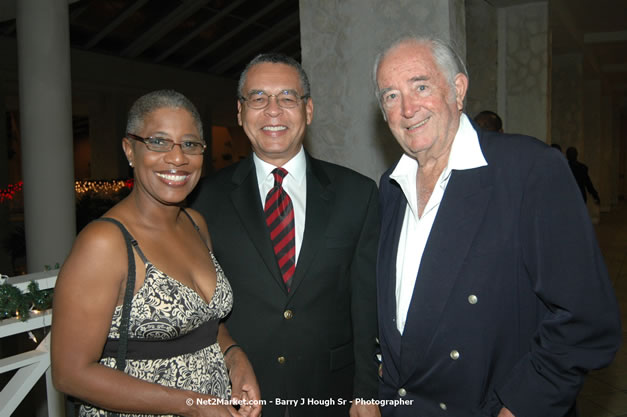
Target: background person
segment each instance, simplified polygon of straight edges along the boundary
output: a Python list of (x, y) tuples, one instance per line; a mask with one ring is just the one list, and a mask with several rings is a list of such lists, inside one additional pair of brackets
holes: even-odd
[[(129, 196), (109, 210), (101, 219), (90, 224), (81, 232), (59, 274), (55, 289), (51, 347), (53, 379), (57, 389), (87, 402), (80, 407), (80, 416), (109, 415), (107, 410), (133, 414), (173, 414), (185, 416), (260, 416), (260, 406), (243, 406), (237, 411), (229, 404), (201, 405), (196, 400), (230, 399), (231, 395), (230, 373), (234, 398), (259, 400), (258, 387), (251, 367), (242, 350), (230, 348), (234, 343), (221, 321), (232, 307), (232, 290), (213, 253), (205, 222), (196, 211), (181, 209), (181, 204), (196, 185), (200, 177), (205, 146), (200, 118), (194, 105), (182, 94), (169, 90), (160, 90), (142, 96), (131, 106), (127, 124), (127, 134), (122, 143), (125, 154), (134, 171), (134, 186)], [(128, 345), (123, 373), (116, 369), (122, 335), (128, 335)], [(127, 330), (124, 324), (123, 303), (130, 306)], [(125, 296), (128, 281), (129, 295)]]
[(483, 130), (498, 132), (503, 133), (502, 122), (501, 118), (494, 112), (488, 110), (484, 110), (477, 114), (474, 118), (475, 123)]
[[(218, 257), (229, 276), (235, 295), (234, 308), (226, 323), (230, 332), (247, 353), (254, 367), (264, 400), (298, 400), (299, 405), (264, 404), (264, 417), (305, 416), (349, 416), (366, 416), (375, 416), (379, 413), (377, 405), (349, 404), (353, 398), (375, 399), (377, 389), (375, 355), (376, 319), (375, 262), (378, 233), (378, 196), (375, 182), (346, 168), (312, 158), (303, 148), (306, 127), (312, 122), (314, 105), (307, 76), (298, 62), (284, 55), (263, 54), (253, 59), (244, 70), (239, 80), (238, 120), (252, 144), (253, 155), (203, 181), (193, 206), (206, 217)], [(329, 406), (300, 405), (301, 398), (306, 401), (334, 399), (335, 403)]]
[(570, 168), (583, 198), (584, 202), (587, 202), (587, 193), (589, 192), (595, 200), (596, 204), (600, 204), (600, 200), (598, 192), (596, 191), (588, 174), (588, 167), (584, 164), (578, 161), (578, 153), (576, 147), (569, 147), (566, 151), (566, 156)]
[(448, 44), (433, 38), (404, 38), (387, 48), (375, 62), (376, 91), (386, 122), (404, 152), (399, 162), (381, 177), (380, 188), (382, 218), (377, 270), (379, 327), (382, 356), (381, 398), (412, 401), (411, 405), (382, 408), (382, 415), (402, 417), (447, 415), (459, 417), (480, 416), (573, 416), (576, 412), (574, 403), (588, 370), (605, 366), (612, 360), (621, 340), (621, 328), (615, 296), (586, 210), (562, 156), (535, 138), (479, 130), (462, 111), (469, 80), (462, 61)]

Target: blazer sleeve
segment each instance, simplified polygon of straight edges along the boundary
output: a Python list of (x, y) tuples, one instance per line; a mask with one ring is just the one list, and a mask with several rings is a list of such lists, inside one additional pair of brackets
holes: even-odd
[(378, 383), (377, 376), (377, 366), (374, 358), (376, 347), (377, 325), (376, 294), (376, 261), (379, 231), (378, 193), (375, 183), (371, 181), (370, 194), (367, 203), (367, 208), (359, 238), (353, 257), (350, 271), (351, 277), (351, 317), (352, 317), (355, 365), (354, 389), (353, 398), (359, 398), (370, 399), (377, 398)]
[[(540, 321), (528, 352), (512, 369), (505, 383), (496, 390), (499, 399), (516, 417), (565, 415), (572, 406), (581, 387), (585, 375), (589, 370), (607, 366), (613, 358), (620, 344), (621, 328), (616, 298), (585, 206), (566, 163), (560, 155), (545, 148), (537, 157), (524, 182), (519, 228), (521, 263), (518, 270), (527, 275), (534, 292), (548, 311)], [(518, 307), (532, 309), (534, 305)]]

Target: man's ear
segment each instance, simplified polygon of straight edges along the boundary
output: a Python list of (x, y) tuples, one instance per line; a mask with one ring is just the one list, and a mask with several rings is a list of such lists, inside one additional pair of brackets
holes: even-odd
[(241, 117), (242, 105), (241, 101), (238, 98), (237, 103), (237, 108), (238, 112), (237, 113), (237, 117), (238, 125), (241, 126), (242, 126), (242, 121)]
[(306, 107), (305, 106), (306, 114), (306, 125), (310, 125), (313, 119), (313, 117), (314, 105), (313, 100), (310, 96), (307, 100)]
[(468, 77), (461, 73), (458, 73), (455, 77), (454, 83), (456, 92), (456, 101), (458, 110), (463, 110), (463, 104), (465, 96), (467, 92), (468, 84)]

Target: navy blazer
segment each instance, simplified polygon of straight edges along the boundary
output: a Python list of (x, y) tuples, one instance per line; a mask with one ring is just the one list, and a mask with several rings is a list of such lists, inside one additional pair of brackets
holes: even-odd
[[(377, 394), (376, 364), (374, 360), (377, 328), (375, 267), (378, 236), (378, 192), (374, 181), (349, 169), (307, 156), (307, 191), (305, 229), (291, 289), (287, 291), (282, 279), (265, 222), (253, 158), (248, 158), (204, 180), (193, 206), (205, 216), (217, 258), (233, 288), (234, 306), (225, 323), (232, 336), (244, 349), (254, 368), (265, 404), (263, 408), (263, 417), (285, 417), (285, 403), (276, 400), (297, 400), (299, 405), (290, 404), (290, 417), (348, 416), (349, 401), (355, 398), (375, 398)], [(319, 402), (312, 406), (314, 400), (333, 400), (327, 403)]]
[(406, 401), (405, 405), (383, 407), (383, 416), (496, 416), (503, 404), (517, 417), (561, 417), (571, 413), (586, 372), (609, 364), (620, 344), (621, 328), (616, 298), (586, 209), (565, 159), (559, 152), (530, 137), (478, 131), (480, 146), (488, 165), (470, 170), (453, 171), (427, 242), (417, 277), (403, 336), (397, 330), (395, 320), (396, 259), (399, 238), (407, 201), (398, 184), (389, 178), (392, 168), (383, 175), (380, 183), (381, 229), (377, 268), (379, 331), (383, 363), (383, 376), (380, 382), (381, 399)]

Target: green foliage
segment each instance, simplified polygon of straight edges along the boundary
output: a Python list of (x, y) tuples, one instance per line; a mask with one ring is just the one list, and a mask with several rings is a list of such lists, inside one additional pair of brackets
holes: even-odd
[(30, 316), (30, 310), (45, 310), (51, 308), (52, 304), (52, 289), (46, 290), (39, 290), (39, 286), (36, 282), (32, 281), (28, 286), (28, 292), (24, 293), (18, 288), (7, 283), (0, 285), (0, 320), (18, 316), (23, 321), (27, 320)]

